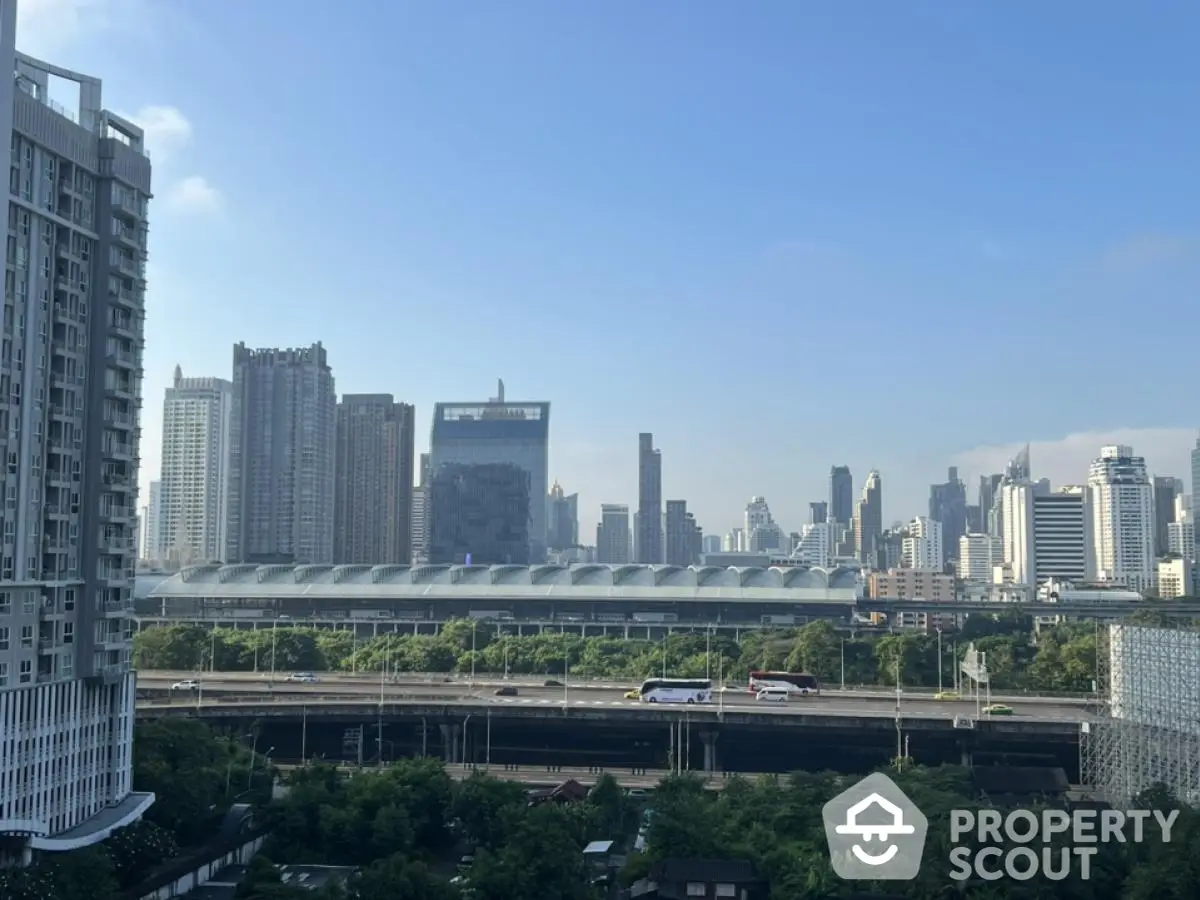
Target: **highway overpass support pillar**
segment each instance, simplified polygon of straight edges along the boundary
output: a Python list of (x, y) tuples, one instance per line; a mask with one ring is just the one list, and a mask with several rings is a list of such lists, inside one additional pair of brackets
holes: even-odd
[(701, 740), (703, 748), (704, 773), (708, 774), (715, 773), (719, 767), (717, 745), (718, 733), (714, 731), (700, 731), (699, 736)]
[(439, 726), (442, 738), (444, 761), (448, 764), (456, 764), (462, 761), (460, 757), (461, 726), (456, 724), (443, 724)]

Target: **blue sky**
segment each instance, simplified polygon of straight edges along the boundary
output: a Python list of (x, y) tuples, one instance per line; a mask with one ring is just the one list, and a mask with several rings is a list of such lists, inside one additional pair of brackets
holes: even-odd
[(590, 534), (601, 502), (636, 501), (636, 432), (651, 429), (664, 453), (664, 493), (689, 500), (706, 532), (727, 531), (751, 494), (765, 494), (785, 528), (798, 528), (835, 462), (883, 472), (887, 520), (923, 512), (929, 484), (956, 462), (972, 473), (995, 468), (1019, 442), (1034, 441), (1034, 474), (1074, 482), (1103, 441), (1130, 440), (1158, 473), (1183, 475), (1198, 423), (1192, 395), (1200, 286), (1200, 180), (1197, 176), (1200, 6), (1192, 2), (827, 3), (607, 2), (206, 2), (202, 0), (23, 0), (18, 47), (104, 79), (106, 105), (146, 124), (157, 170), (152, 226), (143, 484), (157, 471), (161, 397), (172, 370), (229, 377), (233, 342), (282, 347), (324, 340), (341, 392), (390, 392), (417, 406), (424, 446), (434, 401), (485, 399), (503, 376), (511, 398), (553, 402), (551, 473), (581, 497), (581, 531)]

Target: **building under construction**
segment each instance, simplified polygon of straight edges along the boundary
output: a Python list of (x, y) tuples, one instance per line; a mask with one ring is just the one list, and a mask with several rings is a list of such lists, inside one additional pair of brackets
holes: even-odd
[(1114, 806), (1123, 806), (1144, 790), (1160, 784), (1171, 790), (1179, 800), (1194, 805), (1200, 803), (1200, 631), (1189, 628), (1167, 628), (1115, 623), (1097, 634), (1097, 709), (1084, 727), (1081, 743), (1083, 781)]

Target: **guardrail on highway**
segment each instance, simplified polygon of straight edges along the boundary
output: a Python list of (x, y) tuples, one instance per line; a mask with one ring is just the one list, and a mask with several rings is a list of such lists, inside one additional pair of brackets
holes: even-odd
[[(561, 682), (562, 675), (505, 675), (501, 673), (479, 672), (474, 676), (458, 673), (413, 673), (399, 673), (386, 681), (392, 685), (415, 684), (443, 684), (464, 687), (474, 683), (483, 686), (496, 686), (502, 684), (541, 686), (548, 680)], [(138, 679), (151, 680), (273, 680), (277, 683), (286, 682), (289, 672), (230, 672), (163, 670), (140, 669)], [(1037, 692), (1013, 689), (1005, 689), (992, 693), (992, 700), (1036, 701), (1040, 700), (1093, 702), (1097, 699), (1095, 694), (1079, 692)], [(638, 686), (639, 680), (609, 676), (589, 676), (570, 674), (567, 685), (572, 688), (594, 685), (628, 690)], [(876, 684), (844, 685), (822, 685), (822, 693), (829, 694), (851, 693), (863, 696), (895, 697), (895, 688)], [(352, 682), (379, 683), (379, 673), (353, 673), (317, 670), (313, 672), (321, 682)], [(904, 695), (932, 697), (940, 691), (937, 687), (901, 686)], [(749, 690), (747, 683), (724, 683), (727, 690)], [(947, 693), (954, 690), (952, 685), (940, 690)]]

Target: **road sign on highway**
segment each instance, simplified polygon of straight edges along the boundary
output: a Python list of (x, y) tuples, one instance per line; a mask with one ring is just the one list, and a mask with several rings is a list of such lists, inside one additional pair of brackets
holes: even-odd
[(972, 642), (966, 650), (960, 667), (962, 674), (977, 684), (989, 684), (989, 674), (986, 667), (986, 653), (979, 653)]

